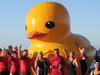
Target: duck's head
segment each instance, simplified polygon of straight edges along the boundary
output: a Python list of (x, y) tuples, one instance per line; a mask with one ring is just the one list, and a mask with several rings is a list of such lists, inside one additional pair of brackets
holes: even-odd
[(26, 17), (26, 24), (27, 38), (29, 39), (33, 39), (31, 40), (37, 39), (47, 41), (56, 40), (60, 40), (66, 36), (70, 33), (70, 21), (68, 12), (64, 6), (58, 3), (54, 2), (44, 2), (39, 4), (38, 4), (32, 7), (29, 11)]

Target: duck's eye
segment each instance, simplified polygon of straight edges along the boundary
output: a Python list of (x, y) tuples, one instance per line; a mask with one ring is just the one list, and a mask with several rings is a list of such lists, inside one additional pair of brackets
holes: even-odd
[(27, 30), (27, 26), (25, 24), (25, 30)]
[(45, 23), (45, 27), (49, 29), (51, 29), (55, 27), (55, 23), (52, 21), (48, 21)]

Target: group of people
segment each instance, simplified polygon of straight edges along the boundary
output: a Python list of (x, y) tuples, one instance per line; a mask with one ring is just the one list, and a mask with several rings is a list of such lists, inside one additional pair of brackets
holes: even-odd
[(21, 51), (21, 45), (18, 49), (18, 47), (13, 48), (15, 49), (13, 50), (12, 51), (13, 47), (11, 45), (7, 48), (9, 49), (3, 49), (5, 50), (0, 49), (0, 75), (31, 75), (31, 70), (32, 62), (30, 57), (28, 57), (28, 50), (24, 49), (26, 50)]
[[(89, 59), (86, 52), (84, 48), (80, 48), (77, 50), (79, 50), (81, 55), (81, 59), (79, 60), (80, 62), (80, 63), (79, 64), (77, 59), (74, 52), (70, 52), (69, 57), (67, 54), (66, 59), (65, 61), (63, 57), (63, 55), (62, 57), (59, 53), (59, 49), (54, 49), (54, 56), (50, 59), (49, 64), (50, 62), (50, 69), (52, 70), (51, 74), (54, 75), (64, 75), (64, 67), (67, 67), (68, 75), (79, 75), (76, 73), (76, 69), (79, 69), (79, 65), (80, 64), (81, 68), (81, 75), (100, 75), (100, 57), (96, 56), (95, 57), (94, 61), (95, 60), (94, 66), (91, 70), (90, 67), (89, 63), (88, 65)], [(47, 73), (47, 68), (48, 66), (46, 61), (48, 61), (43, 57), (43, 53), (41, 52), (40, 52), (35, 62), (35, 66), (37, 69), (37, 75), (47, 75), (48, 71)]]
[[(55, 50), (54, 48), (54, 56), (52, 57), (51, 58), (49, 62), (49, 66), (50, 68), (48, 69), (51, 69), (51, 75), (64, 75), (64, 68), (67, 67), (68, 75), (78, 75), (76, 72), (76, 68), (79, 69), (79, 65), (76, 57), (74, 52), (70, 52), (69, 56), (66, 57), (66, 61), (63, 57), (63, 56), (60, 55), (59, 50), (57, 47)], [(38, 56), (35, 61), (35, 66), (37, 70), (37, 75), (47, 75), (48, 71), (47, 69), (48, 65), (47, 59), (43, 57), (43, 52), (39, 52)], [(84, 50), (79, 51), (82, 53), (82, 60), (80, 61), (81, 65), (81, 67), (82, 75), (87, 75), (87, 67), (88, 69), (87, 61), (87, 57), (85, 55)]]
[[(88, 57), (84, 49), (85, 48), (79, 48), (79, 49), (81, 56), (80, 62), (79, 64), (78, 61), (75, 55), (77, 55), (73, 52), (70, 52), (68, 56), (66, 53), (66, 59), (62, 56), (61, 56), (58, 48), (55, 48), (54, 51), (54, 55), (49, 59), (45, 58), (43, 52), (41, 51), (37, 53), (39, 54), (35, 57), (35, 61), (33, 58), (34, 57), (29, 57), (28, 55), (28, 51), (27, 49), (23, 50), (21, 50), (21, 44), (19, 47), (15, 47), (13, 51), (12, 49), (14, 48), (11, 46), (9, 46), (8, 49), (3, 49), (5, 50), (0, 49), (0, 75), (31, 75), (31, 73), (35, 71), (36, 73), (36, 75), (49, 75), (47, 74), (51, 72), (51, 75), (64, 75), (64, 71), (65, 73), (64, 69), (66, 67), (68, 72), (67, 72), (68, 74), (69, 75), (79, 75), (76, 73), (76, 69), (79, 69), (79, 65), (80, 63), (81, 69), (81, 75), (100, 75), (100, 69), (99, 65), (100, 67), (98, 60), (96, 60), (96, 62), (94, 67), (95, 68), (91, 70), (89, 74), (88, 59)], [(32, 75), (34, 75), (33, 73)]]

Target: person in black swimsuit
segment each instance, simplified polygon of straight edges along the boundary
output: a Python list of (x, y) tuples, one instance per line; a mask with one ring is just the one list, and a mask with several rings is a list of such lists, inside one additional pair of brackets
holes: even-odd
[(86, 75), (88, 67), (87, 64), (86, 59), (81, 59), (80, 62), (82, 75)]
[(76, 68), (78, 68), (79, 67), (77, 61), (75, 57), (75, 53), (74, 52), (70, 52), (70, 55), (68, 60), (67, 63), (68, 75), (77, 75), (76, 72)]
[(96, 67), (91, 71), (90, 75), (100, 75), (100, 67), (99, 62), (96, 62), (94, 67)]
[(43, 57), (43, 53), (41, 52), (39, 52), (38, 57), (37, 57), (35, 62), (35, 66), (37, 70), (37, 74), (35, 75), (47, 75), (47, 66), (48, 62), (47, 64), (47, 59)]
[(84, 48), (81, 49), (80, 47), (79, 49), (81, 56), (80, 64), (81, 66), (81, 71), (82, 75), (87, 75), (88, 65), (88, 57), (86, 53)]

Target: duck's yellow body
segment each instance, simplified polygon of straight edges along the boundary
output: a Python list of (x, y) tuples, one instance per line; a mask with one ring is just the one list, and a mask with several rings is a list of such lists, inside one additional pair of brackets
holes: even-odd
[[(29, 49), (29, 54), (33, 55), (34, 54), (40, 51), (43, 51), (44, 54), (49, 60), (52, 54), (53, 49), (58, 48), (60, 49), (60, 53), (65, 59), (66, 57), (64, 49), (68, 50), (67, 51), (67, 53), (68, 55), (70, 51), (74, 51), (75, 53), (77, 58), (80, 59), (80, 51), (79, 53), (77, 44), (81, 47), (83, 47), (88, 48), (86, 50), (89, 57), (92, 58), (94, 53), (93, 48), (91, 48), (91, 44), (90, 43), (87, 39), (82, 36), (77, 34), (73, 34), (70, 29), (70, 20), (68, 12), (66, 8), (62, 5), (58, 3), (54, 2), (45, 2), (38, 4), (32, 7), (29, 11), (26, 18), (26, 25), (27, 37), (32, 40), (32, 43)], [(76, 72), (78, 72), (78, 75), (81, 75), (80, 70), (80, 69)]]

